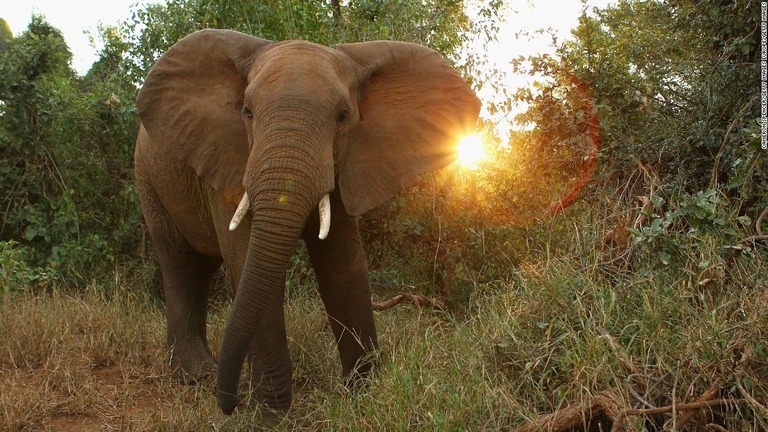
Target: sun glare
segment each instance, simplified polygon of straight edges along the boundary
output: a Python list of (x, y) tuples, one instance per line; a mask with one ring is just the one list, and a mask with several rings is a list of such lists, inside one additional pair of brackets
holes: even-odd
[(458, 162), (462, 167), (470, 169), (476, 169), (481, 161), (487, 157), (482, 138), (478, 135), (472, 134), (466, 136), (459, 141), (458, 148)]

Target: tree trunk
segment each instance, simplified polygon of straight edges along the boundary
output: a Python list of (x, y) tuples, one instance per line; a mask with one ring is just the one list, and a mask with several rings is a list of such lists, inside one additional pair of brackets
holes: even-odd
[(342, 22), (341, 21), (342, 17), (341, 12), (340, 1), (338, 0), (331, 0), (331, 2), (333, 9), (334, 19), (336, 20), (337, 24)]

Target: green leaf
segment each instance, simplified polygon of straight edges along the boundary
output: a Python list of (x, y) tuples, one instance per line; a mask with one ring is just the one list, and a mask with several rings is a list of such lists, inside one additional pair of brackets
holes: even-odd
[(29, 225), (31, 226), (27, 226), (24, 232), (23, 237), (25, 240), (30, 241), (37, 237), (39, 231), (37, 226), (35, 226)]

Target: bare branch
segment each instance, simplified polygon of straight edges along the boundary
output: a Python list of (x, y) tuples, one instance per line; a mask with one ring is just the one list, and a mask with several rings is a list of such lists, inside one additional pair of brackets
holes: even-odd
[(341, 22), (342, 17), (341, 13), (340, 0), (331, 0), (332, 8), (333, 6), (333, 12), (334, 18), (338, 24)]
[(605, 340), (608, 345), (616, 354), (622, 362), (627, 369), (631, 372), (635, 374), (640, 374), (642, 373), (638, 366), (634, 363), (623, 348), (618, 343), (615, 338), (611, 335), (602, 327), (599, 326), (595, 328), (599, 334), (601, 339)]
[(611, 432), (620, 432), (624, 430), (623, 423), (624, 419), (629, 416), (646, 416), (676, 412), (692, 410), (696, 410), (704, 408), (711, 408), (722, 405), (734, 404), (742, 401), (741, 400), (727, 399), (717, 399), (713, 400), (706, 400), (685, 404), (677, 404), (651, 409), (624, 409), (615, 419)]
[(373, 302), (372, 306), (374, 311), (383, 311), (391, 308), (398, 304), (406, 301), (409, 302), (418, 308), (431, 306), (441, 308), (443, 307), (442, 303), (436, 299), (429, 299), (421, 295), (415, 294), (400, 294), (383, 302)]

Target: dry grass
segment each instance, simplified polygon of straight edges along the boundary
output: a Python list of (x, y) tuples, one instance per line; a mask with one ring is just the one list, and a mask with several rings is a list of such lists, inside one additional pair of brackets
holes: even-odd
[[(588, 405), (593, 396), (615, 388), (625, 409), (627, 430), (657, 430), (674, 427), (684, 413), (676, 412), (645, 417), (636, 410), (695, 402), (715, 386), (718, 397), (732, 402), (696, 412), (685, 430), (706, 430), (707, 424), (733, 431), (759, 431), (768, 429), (768, 416), (763, 410), (768, 399), (768, 288), (760, 258), (733, 266), (717, 286), (699, 285), (699, 274), (651, 271), (651, 267), (586, 266), (581, 255), (566, 255), (523, 263), (509, 281), (476, 286), (471, 303), (460, 318), (445, 312), (403, 304), (376, 315), (381, 346), (379, 370), (364, 389), (351, 394), (343, 387), (336, 353), (318, 296), (310, 290), (296, 290), (286, 303), (290, 347), (294, 363), (294, 406), (277, 430), (512, 430), (567, 406)], [(119, 272), (114, 281), (95, 283), (72, 295), (55, 288), (45, 294), (9, 294), (0, 306), (0, 431), (52, 430), (61, 431), (246, 430), (260, 421), (252, 411), (226, 417), (216, 409), (212, 382), (191, 386), (176, 383), (167, 370), (163, 308), (140, 282), (124, 280)], [(217, 350), (228, 308), (215, 304), (209, 321), (213, 351)]]

